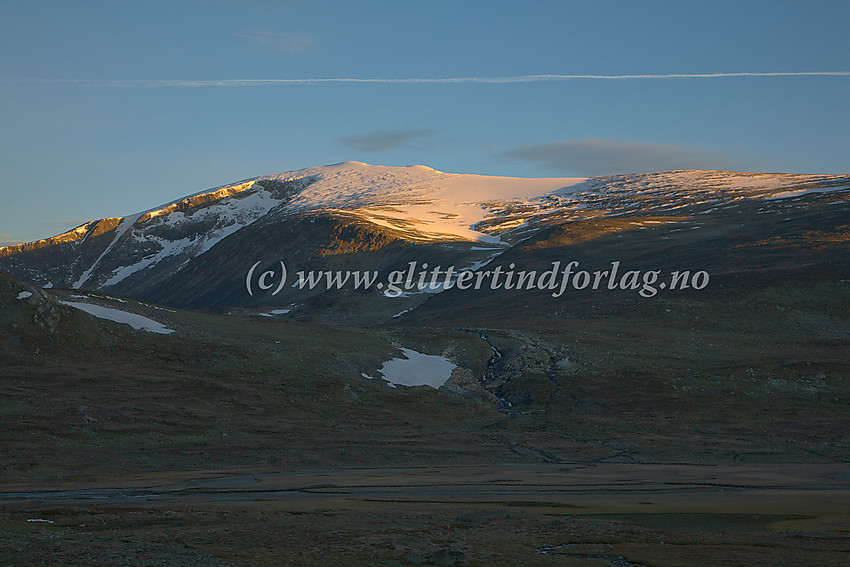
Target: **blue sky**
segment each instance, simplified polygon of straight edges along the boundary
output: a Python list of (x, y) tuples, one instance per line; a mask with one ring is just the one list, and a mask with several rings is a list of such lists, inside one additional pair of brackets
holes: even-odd
[[(351, 160), (386, 165), (424, 164), (443, 171), (531, 177), (580, 176), (685, 168), (846, 174), (850, 168), (850, 2), (714, 1), (405, 2), (101, 1), (49, 2), (0, 0), (0, 245), (52, 236), (90, 219), (134, 213), (207, 188), (250, 177)], [(239, 82), (239, 80), (334, 79), (327, 82)], [(579, 75), (585, 78), (530, 79), (531, 75)], [(683, 78), (668, 75), (748, 74)], [(342, 82), (338, 79), (380, 79), (384, 82)]]

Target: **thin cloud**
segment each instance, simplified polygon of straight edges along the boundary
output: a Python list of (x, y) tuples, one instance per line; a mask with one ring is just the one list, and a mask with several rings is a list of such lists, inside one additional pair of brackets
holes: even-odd
[(234, 33), (233, 35), (240, 38), (248, 40), (268, 50), (281, 53), (293, 53), (309, 51), (315, 45), (315, 38), (310, 35), (302, 33), (289, 33), (256, 31), (251, 33)]
[(14, 239), (12, 234), (2, 233), (4, 234), (0, 234), (0, 247), (10, 246), (14, 246), (14, 245), (26, 243), (28, 241), (22, 240)]
[(676, 145), (655, 144), (607, 139), (587, 138), (589, 139), (568, 140), (536, 145), (523, 146), (501, 153), (498, 157), (532, 162), (554, 171), (579, 176), (591, 176), (627, 173), (685, 169), (738, 169), (739, 165), (729, 158), (702, 149)]
[(437, 132), (434, 130), (400, 129), (396, 130), (378, 130), (359, 134), (355, 134), (340, 138), (341, 142), (353, 150), (369, 153), (387, 151), (403, 148), (409, 148), (415, 146), (414, 142), (433, 136)]
[(546, 75), (528, 75), (497, 77), (414, 78), (367, 78), (345, 77), (317, 78), (285, 78), (194, 80), (156, 80), (138, 79), (122, 80), (100, 79), (6, 79), (1, 82), (58, 83), (95, 87), (227, 87), (276, 86), (335, 83), (419, 84), (507, 84), (583, 80), (658, 80), (681, 79), (717, 79), (741, 77), (756, 78), (787, 77), (803, 78), (808, 77), (850, 77), (850, 71), (813, 71), (811, 72), (771, 72), (757, 73), (753, 72), (733, 73), (683, 74), (577, 75), (550, 74)]

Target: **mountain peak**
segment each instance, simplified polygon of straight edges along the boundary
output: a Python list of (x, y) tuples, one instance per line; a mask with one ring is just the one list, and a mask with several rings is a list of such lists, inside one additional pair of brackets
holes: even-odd
[(546, 225), (593, 217), (689, 211), (693, 215), (743, 199), (783, 199), (848, 188), (850, 177), (686, 170), (584, 178), (518, 178), (441, 172), (425, 165), (383, 166), (350, 161), (253, 178), (209, 189), (133, 215), (93, 221), (57, 237), (32, 243), (0, 248), (1, 265), (15, 275), (45, 286), (110, 289), (128, 280), (144, 282), (181, 271), (195, 259), (249, 225), (275, 226), (318, 216), (345, 218), (412, 243), (486, 243), (490, 250), (507, 248)]

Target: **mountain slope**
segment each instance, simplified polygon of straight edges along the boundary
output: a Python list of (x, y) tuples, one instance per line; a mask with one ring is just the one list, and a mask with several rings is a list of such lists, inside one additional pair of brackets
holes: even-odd
[(761, 206), (777, 210), (802, 206), (821, 197), (845, 204), (850, 190), (850, 178), (845, 176), (761, 174), (708, 171), (679, 171), (591, 178), (524, 179), (443, 173), (424, 166), (386, 167), (349, 162), (247, 180), (205, 191), (135, 215), (94, 221), (51, 239), (0, 249), (0, 270), (41, 286), (106, 291), (180, 307), (219, 309), (265, 305), (319, 304), (331, 309), (351, 300), (384, 319), (421, 303), (425, 298), (406, 295), (393, 301), (376, 289), (342, 298), (341, 290), (283, 288), (279, 295), (247, 293), (245, 275), (256, 262), (260, 273), (283, 262), (291, 271), (374, 270), (384, 273), (405, 268), (410, 262), (470, 269), (480, 267), (524, 241), (546, 244), (538, 237), (555, 227), (602, 218), (653, 216), (640, 229), (672, 221), (694, 223), (699, 215), (728, 215), (744, 202), (762, 203), (749, 212), (757, 215)]

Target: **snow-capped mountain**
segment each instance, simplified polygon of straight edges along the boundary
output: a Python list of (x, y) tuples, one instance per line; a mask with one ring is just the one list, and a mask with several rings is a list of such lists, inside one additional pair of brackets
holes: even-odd
[[(99, 290), (178, 304), (182, 302), (162, 290), (186, 281), (221, 277), (237, 283), (255, 260), (273, 260), (276, 253), (314, 265), (318, 258), (373, 251), (395, 242), (394, 247), (427, 246), (429, 250), (455, 250), (460, 264), (481, 265), (497, 254), (551, 225), (588, 218), (646, 214), (708, 214), (746, 200), (797, 202), (809, 195), (827, 192), (841, 200), (850, 199), (850, 176), (741, 173), (713, 171), (678, 171), (590, 178), (552, 178), (528, 179), (444, 173), (425, 166), (387, 167), (348, 162), (250, 179), (204, 191), (140, 213), (93, 221), (50, 239), (0, 249), (0, 270), (42, 286)], [(233, 294), (224, 300), (219, 293), (216, 306), (250, 304), (255, 300)], [(187, 290), (183, 298), (197, 295)]]

